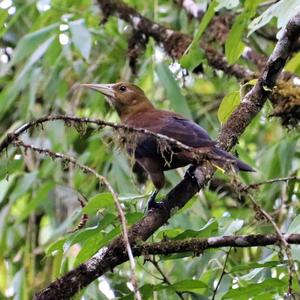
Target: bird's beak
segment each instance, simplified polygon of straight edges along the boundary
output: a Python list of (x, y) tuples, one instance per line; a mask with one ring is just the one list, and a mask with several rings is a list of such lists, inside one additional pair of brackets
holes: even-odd
[(112, 84), (81, 84), (81, 86), (83, 86), (99, 92), (108, 97), (112, 98), (114, 97), (114, 93), (113, 86)]

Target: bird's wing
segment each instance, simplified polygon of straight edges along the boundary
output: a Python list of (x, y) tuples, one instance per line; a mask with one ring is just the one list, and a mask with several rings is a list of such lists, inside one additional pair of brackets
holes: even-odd
[(169, 115), (165, 121), (163, 126), (157, 132), (173, 138), (191, 147), (205, 147), (212, 146), (216, 144), (209, 136), (207, 132), (201, 127), (192, 121), (183, 117), (176, 115)]
[(132, 125), (136, 127), (144, 128), (154, 132), (162, 134), (172, 138), (184, 144), (194, 148), (212, 146), (216, 144), (209, 136), (207, 132), (201, 127), (192, 121), (187, 119), (182, 116), (172, 112), (161, 110), (156, 110), (151, 112), (145, 112), (141, 114), (131, 121), (128, 125)]

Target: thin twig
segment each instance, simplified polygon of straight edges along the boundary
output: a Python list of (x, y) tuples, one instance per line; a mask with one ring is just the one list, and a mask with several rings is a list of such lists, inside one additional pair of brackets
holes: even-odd
[(218, 281), (213, 293), (212, 300), (214, 300), (216, 295), (221, 282), (223, 277), (226, 273), (225, 268), (226, 270), (226, 265), (228, 260), (231, 249), (231, 247), (230, 247), (226, 255), (222, 271), (221, 275)]
[[(155, 259), (155, 258), (151, 259), (147, 259), (148, 261), (152, 263), (152, 264), (160, 274), (162, 277), (163, 282), (170, 286), (172, 286), (171, 282), (170, 281), (164, 273), (160, 267), (158, 263)], [(184, 295), (183, 297), (183, 293), (176, 291), (175, 291), (179, 298), (183, 300), (185, 300)]]
[(275, 178), (263, 181), (256, 183), (251, 184), (243, 187), (239, 190), (242, 192), (245, 192), (249, 190), (250, 189), (255, 189), (262, 185), (275, 183), (278, 182), (286, 182), (292, 180), (300, 180), (300, 177), (296, 176), (288, 176), (290, 177)]
[(256, 212), (258, 212), (265, 218), (269, 221), (275, 230), (279, 238), (281, 244), (286, 254), (288, 261), (288, 274), (289, 278), (288, 283), (288, 295), (292, 295), (293, 291), (292, 290), (292, 286), (293, 274), (295, 273), (294, 262), (293, 258), (292, 257), (290, 245), (289, 245), (284, 236), (281, 232), (277, 225), (274, 221), (272, 217), (259, 205), (253, 197), (252, 195), (248, 194), (248, 196), (252, 203)]
[(60, 159), (64, 162), (68, 162), (81, 170), (85, 173), (90, 173), (98, 179), (100, 183), (104, 183), (112, 195), (118, 212), (118, 216), (122, 227), (122, 232), (130, 264), (131, 270), (131, 280), (134, 290), (135, 298), (138, 300), (142, 300), (141, 295), (139, 291), (135, 271), (135, 262), (132, 251), (129, 241), (127, 229), (127, 222), (117, 194), (112, 187), (108, 180), (103, 176), (93, 169), (77, 161), (74, 157), (64, 154), (52, 151), (46, 148), (42, 148), (27, 144), (20, 140), (14, 139), (11, 144), (18, 147), (24, 148), (25, 152), (29, 150), (45, 155), (52, 158)]
[[(88, 214), (85, 214), (85, 213), (81, 216), (79, 224), (74, 229), (69, 231), (69, 233), (73, 233), (83, 228), (86, 224), (89, 218)], [(88, 201), (88, 200), (85, 196), (80, 193), (78, 193), (78, 195), (77, 199), (80, 204), (81, 208), (83, 209)]]
[(204, 159), (211, 160), (221, 161), (229, 164), (235, 162), (235, 160), (222, 156), (216, 154), (208, 151), (204, 149), (191, 147), (171, 137), (142, 128), (137, 128), (122, 124), (119, 124), (99, 119), (95, 119), (83, 117), (79, 117), (66, 115), (52, 115), (43, 117), (24, 124), (14, 131), (7, 134), (0, 144), (0, 153), (6, 149), (13, 141), (17, 140), (18, 137), (32, 128), (36, 127), (45, 123), (60, 120), (64, 122), (67, 126), (72, 126), (72, 122), (77, 125), (90, 124), (96, 125), (100, 128), (107, 126), (112, 128), (118, 132), (122, 130), (130, 134), (131, 133), (144, 134), (156, 138), (158, 141), (167, 142), (166, 148), (168, 149), (168, 146), (173, 145), (179, 148), (179, 149), (191, 152), (194, 156), (194, 160), (199, 162)]

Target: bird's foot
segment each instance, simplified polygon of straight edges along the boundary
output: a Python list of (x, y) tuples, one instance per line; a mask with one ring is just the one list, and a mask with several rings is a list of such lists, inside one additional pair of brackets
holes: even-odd
[(147, 208), (148, 211), (152, 209), (162, 208), (163, 206), (163, 202), (156, 202), (156, 200), (155, 200), (158, 193), (158, 190), (157, 190), (153, 192), (148, 201)]

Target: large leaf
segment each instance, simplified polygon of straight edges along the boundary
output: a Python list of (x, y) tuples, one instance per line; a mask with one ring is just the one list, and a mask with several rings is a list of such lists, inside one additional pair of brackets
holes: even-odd
[(15, 81), (17, 85), (19, 83), (18, 81), (22, 80), (24, 76), (30, 69), (45, 53), (48, 49), (50, 45), (51, 45), (55, 38), (55, 36), (51, 36), (45, 41), (41, 44), (39, 46), (32, 54), (26, 63), (21, 71), (18, 75)]
[(225, 47), (225, 54), (229, 64), (232, 64), (239, 58), (243, 51), (245, 46), (242, 40), (243, 34), (250, 19), (254, 15), (256, 7), (260, 0), (247, 0), (245, 3), (245, 12), (239, 15), (236, 19), (230, 31), (226, 40)]
[(233, 219), (229, 217), (224, 217), (220, 219), (219, 224), (219, 234), (220, 236), (224, 236), (231, 235), (235, 233), (242, 228), (243, 224), (244, 224), (244, 220), (238, 219)]
[(233, 112), (238, 106), (240, 103), (240, 93), (239, 91), (235, 91), (230, 93), (224, 97), (219, 107), (218, 112), (218, 118), (221, 124), (224, 124)]
[(76, 257), (74, 264), (76, 266), (88, 259), (93, 255), (101, 248), (109, 242), (120, 233), (120, 229), (118, 228), (114, 228), (114, 229), (109, 232), (110, 233), (101, 234), (97, 233), (91, 236), (90, 238), (86, 240), (77, 256)]
[(248, 271), (250, 270), (260, 268), (258, 269), (264, 268), (268, 268), (275, 267), (281, 265), (283, 265), (283, 263), (278, 261), (267, 261), (269, 262), (261, 263), (255, 262), (251, 262), (235, 266), (232, 269), (231, 267), (231, 272), (233, 273), (235, 272)]
[(236, 20), (228, 35), (228, 38), (226, 39), (225, 48), (225, 54), (229, 64), (233, 64), (240, 56), (242, 53), (244, 49), (245, 45), (242, 41), (242, 36), (245, 28), (247, 24), (247, 18), (246, 20), (244, 13), (236, 18)]
[(11, 186), (15, 181), (16, 177), (15, 173), (14, 175), (10, 176), (8, 179), (4, 179), (0, 180), (0, 203), (1, 203), (6, 195), (6, 194)]
[(300, 214), (296, 216), (291, 223), (288, 228), (287, 233), (300, 233)]
[(70, 29), (72, 36), (72, 41), (77, 49), (78, 49), (83, 57), (87, 60), (89, 59), (90, 52), (92, 44), (92, 40), (91, 35), (89, 31), (85, 25), (84, 19), (80, 19), (75, 21), (69, 22)]
[(39, 45), (45, 41), (54, 30), (58, 28), (59, 24), (60, 23), (55, 23), (36, 31), (28, 34), (23, 37), (19, 42), (14, 52), (14, 54), (11, 62), (9, 64), (14, 65), (35, 51), (36, 51), (36, 49), (40, 47)]
[(207, 27), (209, 23), (215, 14), (215, 8), (217, 4), (217, 0), (213, 0), (210, 4), (205, 14), (201, 20), (200, 24), (194, 36), (193, 40), (183, 56), (181, 57), (180, 62), (181, 66), (191, 71), (201, 63), (204, 57), (203, 51), (201, 49), (199, 43), (203, 33)]
[(232, 289), (224, 295), (222, 299), (249, 299), (255, 295), (259, 295), (262, 294), (267, 293), (270, 291), (274, 291), (274, 293), (281, 290), (282, 288), (286, 286), (286, 284), (282, 281), (278, 279), (274, 278), (269, 278), (271, 279), (267, 279), (261, 283), (250, 284), (246, 286), (237, 288), (238, 289)]
[(276, 3), (275, 3), (271, 6), (263, 13), (252, 21), (248, 26), (249, 30), (248, 36), (259, 29), (264, 26), (271, 21), (273, 17), (277, 17), (277, 27), (280, 28), (284, 28), (288, 21), (299, 12), (300, 6), (299, 0), (282, 0)]
[(208, 286), (203, 282), (199, 280), (198, 280), (186, 279), (188, 280), (183, 280), (172, 284), (171, 288), (177, 291), (190, 291), (203, 288), (207, 288)]
[(161, 83), (165, 89), (168, 97), (170, 99), (172, 108), (177, 112), (184, 115), (185, 116), (191, 118), (191, 113), (185, 98), (182, 94), (180, 89), (177, 83), (168, 67), (163, 63), (160, 63), (157, 67), (156, 71)]
[[(205, 283), (199, 280), (188, 279), (186, 280), (179, 281), (170, 285), (164, 284), (158, 284), (154, 285), (146, 284), (144, 285), (140, 288), (139, 289), (143, 297), (143, 299), (150, 299), (151, 296), (154, 291), (158, 291), (169, 290), (174, 292), (176, 291), (183, 292), (188, 291), (195, 292), (200, 289), (207, 289), (208, 287)], [(130, 294), (126, 296), (121, 298), (123, 300), (132, 300), (134, 299), (133, 295), (135, 294), (131, 293)]]
[(111, 193), (103, 193), (95, 195), (91, 198), (83, 209), (83, 212), (88, 214), (92, 214), (97, 212), (100, 209), (111, 207), (114, 205), (114, 201)]
[(27, 84), (30, 83), (30, 76), (25, 76), (31, 71), (33, 66), (45, 53), (54, 40), (56, 36), (52, 36), (41, 44), (39, 46), (32, 54), (24, 66), (21, 70), (17, 75), (14, 81), (11, 82), (11, 84), (7, 85), (1, 93), (0, 96), (0, 117), (2, 117), (16, 100), (18, 95), (22, 89), (24, 89)]
[(215, 219), (211, 219), (199, 230), (192, 230), (190, 229), (186, 230), (175, 237), (174, 239), (178, 239), (178, 240), (187, 238), (196, 237), (208, 237), (212, 236), (216, 234), (218, 230), (218, 224)]
[(299, 52), (293, 56), (286, 65), (285, 64), (284, 70), (288, 72), (295, 73), (300, 66), (300, 54)]
[(26, 218), (42, 203), (48, 200), (48, 195), (49, 191), (53, 188), (54, 185), (53, 182), (48, 182), (44, 184), (38, 189), (34, 198), (30, 200), (30, 201), (28, 204), (20, 214), (18, 221), (19, 222), (23, 221)]

